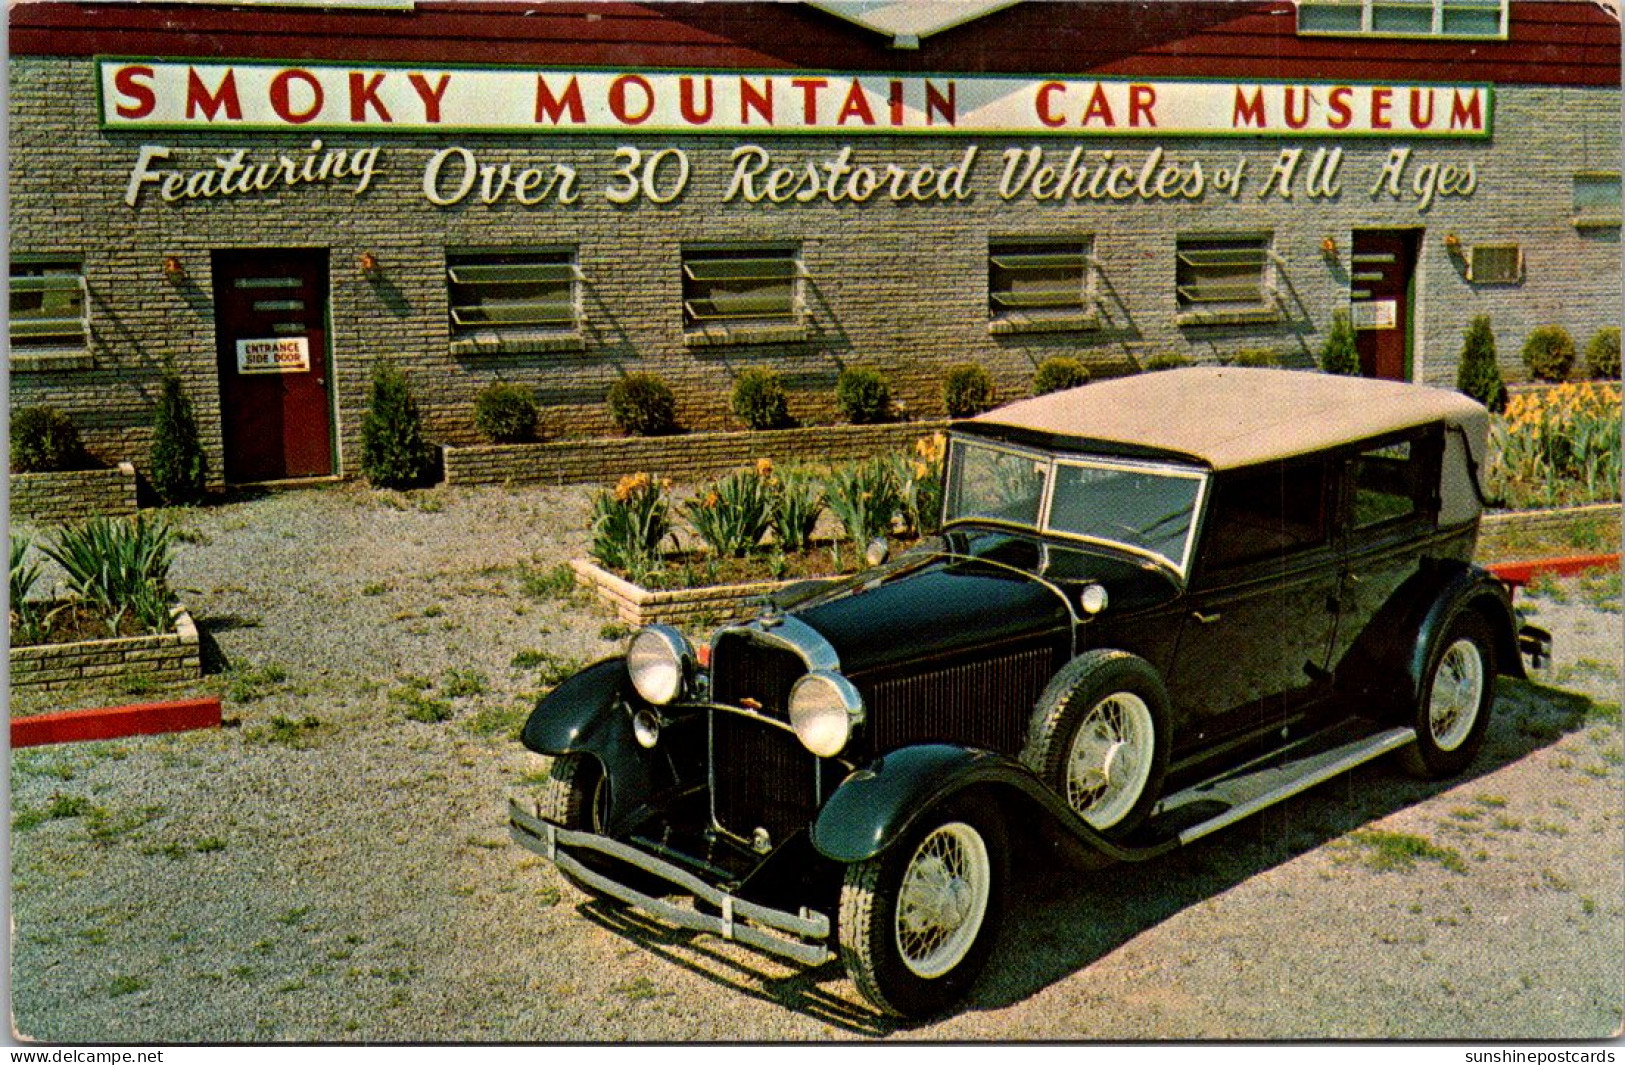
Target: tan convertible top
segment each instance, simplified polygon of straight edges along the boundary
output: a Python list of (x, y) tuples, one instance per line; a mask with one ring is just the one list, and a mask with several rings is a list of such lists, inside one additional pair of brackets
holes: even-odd
[(1355, 442), (1413, 426), (1442, 421), (1463, 430), (1474, 460), (1481, 463), (1488, 429), (1486, 408), (1457, 392), (1429, 386), (1290, 370), (1225, 367), (1194, 367), (1133, 375), (1016, 402), (958, 424), (979, 434), (1012, 438), (1046, 439), (1054, 445), (1099, 441), (1133, 451), (1184, 456), (1218, 469), (1246, 466)]

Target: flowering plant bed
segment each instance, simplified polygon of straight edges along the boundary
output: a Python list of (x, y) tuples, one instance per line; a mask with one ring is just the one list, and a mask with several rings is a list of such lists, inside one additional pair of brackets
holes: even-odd
[(157, 681), (181, 681), (201, 676), (200, 640), (194, 621), (179, 605), (172, 612), (172, 626), (169, 632), (10, 647), (9, 658), (12, 689), (29, 688), (58, 689), (90, 680), (142, 678)]

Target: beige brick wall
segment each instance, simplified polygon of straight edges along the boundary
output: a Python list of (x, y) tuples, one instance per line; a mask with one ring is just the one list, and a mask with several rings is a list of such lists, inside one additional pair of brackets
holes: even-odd
[(138, 509), (136, 472), (132, 464), (122, 461), (117, 466), (97, 470), (11, 474), (9, 482), (11, 517), (40, 523), (71, 524), (96, 516), (118, 516), (132, 514)]
[(176, 631), (161, 635), (12, 648), (9, 656), (11, 688), (61, 689), (91, 680), (139, 677), (157, 681), (183, 681), (201, 676), (200, 641), (195, 624), (186, 612), (178, 611), (175, 620)]

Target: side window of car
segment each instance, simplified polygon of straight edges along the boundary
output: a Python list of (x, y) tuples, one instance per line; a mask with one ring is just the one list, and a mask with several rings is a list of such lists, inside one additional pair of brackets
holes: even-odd
[(1324, 463), (1316, 462), (1283, 466), (1279, 464), (1220, 477), (1215, 487), (1215, 496), (1206, 524), (1204, 560), (1208, 568), (1226, 567), (1277, 556), (1324, 544), (1327, 540), (1326, 476)]
[(1438, 447), (1432, 437), (1417, 437), (1366, 449), (1350, 460), (1351, 525), (1357, 532), (1429, 512), (1434, 504)]

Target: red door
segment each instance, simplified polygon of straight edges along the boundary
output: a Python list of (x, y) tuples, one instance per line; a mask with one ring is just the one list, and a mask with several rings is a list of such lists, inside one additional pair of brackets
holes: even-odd
[(218, 360), (225, 453), (225, 479), (237, 483), (324, 476), (334, 473), (329, 358), (327, 347), (328, 256), (325, 250), (252, 250), (217, 251), (213, 257)]
[(1409, 378), (1411, 330), (1410, 309), (1412, 276), (1421, 230), (1358, 230), (1353, 233), (1351, 264), (1351, 316), (1356, 332), (1356, 342), (1362, 376), (1398, 380)]

